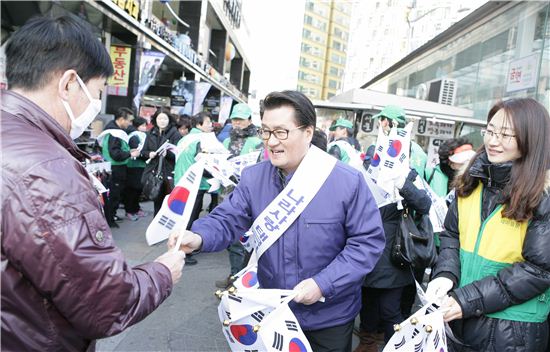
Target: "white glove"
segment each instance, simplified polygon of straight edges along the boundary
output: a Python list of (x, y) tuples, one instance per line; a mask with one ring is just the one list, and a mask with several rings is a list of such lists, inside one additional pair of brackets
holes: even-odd
[(450, 279), (443, 277), (439, 277), (429, 282), (425, 294), (428, 301), (434, 301), (439, 304), (441, 304), (442, 300), (453, 287), (453, 283)]

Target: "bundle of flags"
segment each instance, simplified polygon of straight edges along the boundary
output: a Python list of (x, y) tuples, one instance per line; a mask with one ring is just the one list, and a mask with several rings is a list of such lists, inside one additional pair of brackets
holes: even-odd
[(300, 326), (295, 316), (287, 305), (297, 293), (290, 290), (268, 289), (257, 290), (253, 289), (235, 290), (234, 288), (224, 292), (218, 291), (217, 295), (221, 300), (218, 310), (218, 314), (222, 325), (222, 331), (232, 351), (270, 351), (301, 352), (312, 351), (311, 347)]
[(450, 333), (450, 338), (455, 338), (449, 330), (447, 330), (443, 319), (443, 312), (438, 304), (427, 299), (421, 286), (415, 281), (418, 296), (423, 306), (410, 317), (401, 323), (394, 326), (395, 332), (386, 345), (383, 352), (407, 352), (411, 351), (418, 352), (448, 352), (446, 330)]

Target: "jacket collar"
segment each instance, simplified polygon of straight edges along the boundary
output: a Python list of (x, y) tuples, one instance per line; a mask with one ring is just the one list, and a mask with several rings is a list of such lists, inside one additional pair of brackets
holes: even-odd
[(90, 158), (88, 154), (79, 149), (69, 135), (58, 122), (41, 108), (33, 102), (25, 97), (15, 92), (2, 90), (2, 110), (11, 114), (45, 133), (57, 142), (69, 152), (72, 156), (81, 161)]
[(489, 187), (495, 187), (503, 189), (510, 179), (511, 169), (513, 163), (511, 161), (498, 164), (494, 164), (489, 161), (486, 152), (484, 151), (477, 156), (470, 168), (469, 172), (472, 177), (480, 178), (485, 185)]

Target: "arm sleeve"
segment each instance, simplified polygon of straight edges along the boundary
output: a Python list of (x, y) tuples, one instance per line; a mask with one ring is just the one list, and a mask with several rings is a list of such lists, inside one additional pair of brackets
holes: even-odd
[(327, 267), (316, 275), (313, 278), (320, 288), (324, 296), (329, 299), (361, 281), (366, 274), (370, 273), (378, 261), (385, 246), (385, 237), (379, 212), (373, 197), (362, 176), (357, 172), (353, 181), (356, 187), (346, 207), (347, 211), (344, 228), (346, 239), (346, 243), (343, 249)]
[(403, 197), (406, 202), (408, 207), (414, 210), (418, 213), (425, 215), (428, 214), (431, 206), (431, 200), (427, 194), (425, 190), (421, 190), (416, 187), (413, 183), (414, 179), (418, 176), (417, 172), (413, 169), (411, 169), (407, 177), (403, 186), (400, 191), (400, 195)]
[(550, 288), (550, 218), (540, 218), (532, 221), (528, 228), (522, 251), (525, 261), (516, 263), (499, 271), (496, 276), (489, 276), (465, 286), (455, 290), (453, 294), (462, 308), (464, 318), (486, 314), (500, 311), (514, 305), (520, 304), (541, 294)]
[(246, 186), (249, 181), (249, 174), (245, 168), (240, 182), (230, 195), (207, 216), (201, 218), (193, 223), (191, 230), (201, 236), (203, 241), (202, 247), (202, 251), (209, 252), (219, 251), (225, 249), (234, 242), (249, 229), (253, 222), (250, 205), (250, 195)]
[(129, 158), (131, 153), (127, 152), (126, 152), (121, 149), (121, 140), (118, 138), (113, 137), (115, 136), (111, 136), (108, 142), (108, 146), (109, 152), (112, 158), (116, 161), (123, 161)]
[(446, 230), (440, 234), (440, 242), (441, 240), (440, 250), (434, 270), (433, 278), (441, 276), (451, 279), (456, 287), (460, 277), (460, 256), (459, 252), (460, 248), (458, 222), (458, 209), (457, 198), (451, 204), (448, 210), (444, 225)]
[[(85, 338), (94, 339), (113, 335), (142, 320), (168, 297), (172, 288), (170, 270), (160, 263), (149, 263), (133, 267), (127, 264), (120, 250), (116, 246), (88, 179), (82, 174), (67, 179), (62, 184), (56, 171), (68, 167), (64, 159), (23, 178), (9, 195), (10, 202), (3, 202), (2, 232), (11, 234), (2, 238), (2, 249), (9, 261), (35, 288), (39, 294), (50, 301), (69, 323), (79, 330)], [(69, 191), (65, 184), (70, 184), (73, 188)]]

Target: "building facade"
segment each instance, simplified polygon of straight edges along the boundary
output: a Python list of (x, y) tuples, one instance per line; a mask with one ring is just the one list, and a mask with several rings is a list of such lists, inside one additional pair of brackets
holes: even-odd
[(352, 6), (352, 2), (335, 0), (323, 1), (307, 0), (305, 4), (304, 20), (299, 65), (297, 89), (313, 99), (328, 99), (342, 91), (342, 87), (349, 34), (349, 28)]
[[(453, 86), (449, 103), (458, 107), (466, 108), (474, 111), (474, 118), (484, 120), (490, 107), (498, 100), (516, 97), (533, 97), (550, 109), (550, 4), (546, 1), (508, 1), (487, 3), (441, 34), (362, 86), (368, 89), (405, 96), (437, 101), (446, 87)], [(477, 133), (477, 131), (465, 129), (462, 134)]]
[(159, 106), (170, 106), (175, 114), (184, 112), (193, 114), (203, 110), (211, 111), (216, 119), (223, 114), (228, 115), (232, 104), (247, 101), (251, 74), (251, 64), (244, 47), (248, 48), (248, 34), (240, 0), (161, 1), (131, 0), (107, 0), (103, 1), (88, 0), (84, 1), (14, 1), (2, 2), (2, 44), (6, 41), (14, 30), (36, 15), (57, 15), (72, 13), (90, 24), (92, 29), (110, 52), (116, 73), (108, 82), (107, 94), (103, 96), (102, 114), (107, 115), (112, 114), (120, 107), (132, 107), (140, 115), (147, 117)]
[(351, 34), (344, 81), (344, 91), (356, 88), (368, 81), (415, 49), (421, 46), (483, 4), (488, 0), (464, 0), (459, 2), (451, 0), (424, 0), (420, 1), (384, 0), (375, 0), (371, 1), (354, 1), (351, 22)]

